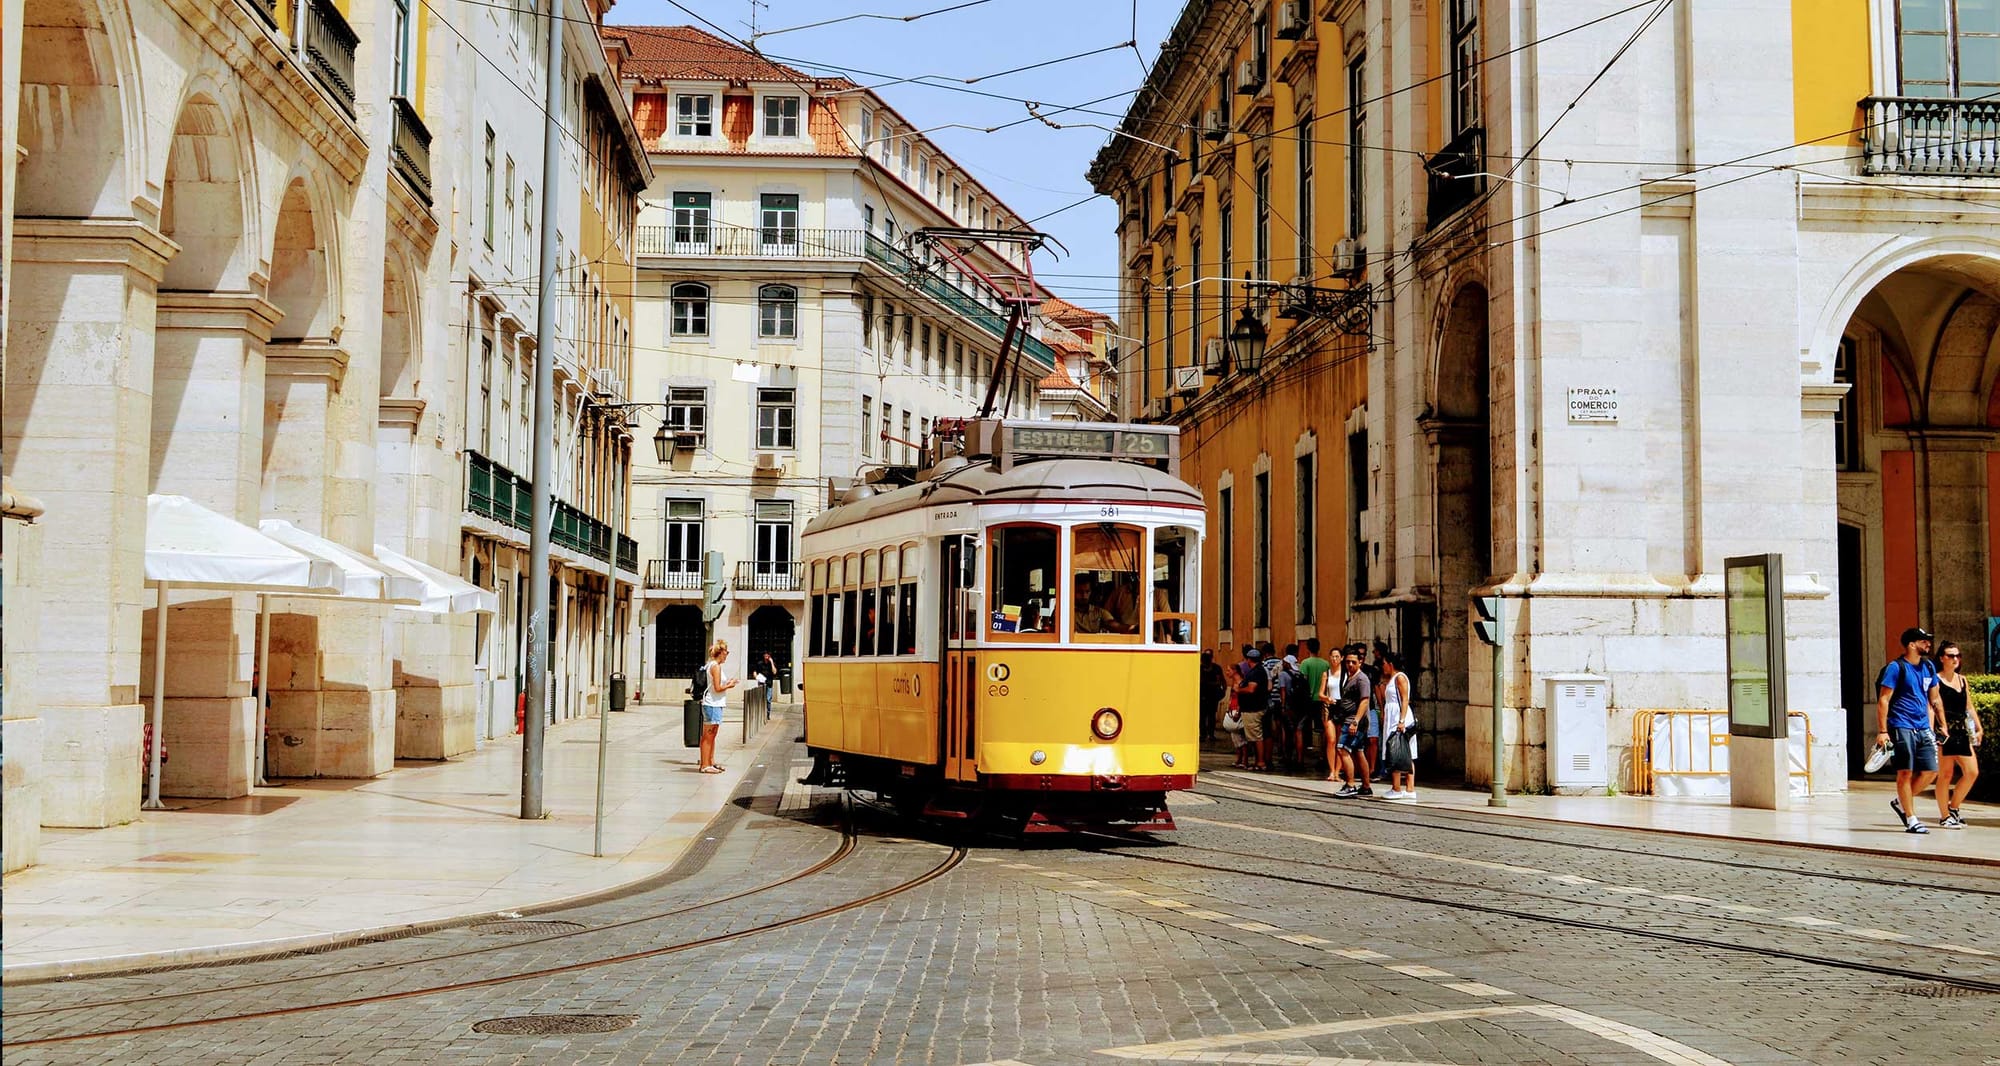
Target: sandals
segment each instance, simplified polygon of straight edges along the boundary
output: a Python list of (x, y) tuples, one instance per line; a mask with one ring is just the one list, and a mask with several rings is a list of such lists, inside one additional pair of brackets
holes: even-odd
[(724, 768), (718, 765), (711, 765), (699, 768), (699, 772), (706, 774), (720, 774), (725, 772)]

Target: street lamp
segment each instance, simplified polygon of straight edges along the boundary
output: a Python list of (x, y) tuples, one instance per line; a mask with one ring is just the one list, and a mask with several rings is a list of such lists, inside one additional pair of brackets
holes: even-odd
[(653, 438), (659, 463), (663, 465), (670, 463), (673, 450), (673, 443), (664, 418), (659, 428)]
[(1246, 304), (1228, 336), (1228, 342), (1234, 367), (1243, 373), (1254, 374), (1260, 369), (1267, 345), (1267, 333), (1263, 325)]

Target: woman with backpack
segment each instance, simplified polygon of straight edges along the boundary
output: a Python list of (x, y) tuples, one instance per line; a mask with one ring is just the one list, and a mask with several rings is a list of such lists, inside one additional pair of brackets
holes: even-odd
[(702, 706), (702, 727), (700, 739), (700, 773), (719, 774), (725, 771), (714, 760), (714, 751), (726, 704), (726, 693), (740, 683), (728, 677), (724, 668), (729, 651), (726, 641), (716, 640), (711, 646), (700, 679), (703, 683), (699, 696)]

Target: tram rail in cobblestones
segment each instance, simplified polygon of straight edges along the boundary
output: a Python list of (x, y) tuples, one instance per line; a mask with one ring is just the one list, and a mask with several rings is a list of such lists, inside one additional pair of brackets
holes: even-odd
[[(1844, 959), (1784, 949), (1582, 919), (1543, 914), (1496, 905), (1441, 899), (1396, 890), (1382, 885), (1354, 886), (1180, 858), (1147, 851), (1127, 850), (1132, 842), (1109, 835), (1101, 838), (1117, 846), (1102, 849), (1102, 853), (1145, 862), (1360, 895), (1602, 933), (1662, 941), (1690, 947), (1739, 953), (1951, 987), (1970, 993), (2000, 994), (2000, 980), (1969, 976), (1959, 976), (1853, 959)], [(1446, 884), (1476, 892), (1534, 895), (1470, 882), (1408, 876), (1398, 872), (1396, 880)], [(1175, 842), (1161, 850), (1223, 850)], [(1296, 863), (1297, 859), (1280, 856), (1262, 856), (1275, 863)]]
[[(1457, 812), (1428, 808), (1396, 808), (1397, 814), (1407, 810), (1412, 817), (1393, 817), (1364, 801), (1319, 802), (1302, 793), (1298, 804), (1233, 795), (1225, 797), (1231, 801), (1291, 811), (1327, 815), (1419, 829), (1429, 829), (1557, 847), (1690, 862), (1769, 873), (1901, 888), (1908, 887), (1908, 881), (1829, 871), (1776, 866), (1714, 857), (1677, 854), (1493, 830), (1490, 819), (1472, 813), (1453, 818)], [(2000, 880), (2000, 876), (1983, 872), (1981, 867), (1955, 866), (1949, 871), (1926, 871), (1943, 876), (1981, 880)], [(1263, 796), (1274, 795), (1247, 784), (1204, 779), (1202, 785)], [(1616, 833), (1651, 833), (1656, 831), (1617, 826), (1562, 823), (1569, 828)], [(1941, 886), (1950, 891), (1982, 896), (2000, 897), (2000, 888)], [(1869, 858), (1881, 861), (1923, 863), (1922, 857), (1903, 858), (1873, 854)], [(1807, 847), (1811, 851), (1822, 856), (1843, 854), (1836, 849)], [(1719, 846), (1723, 841), (1693, 837)]]
[(136, 1036), (229, 1023), (251, 1021), (413, 999), (438, 994), (463, 991), (629, 963), (712, 946), (788, 928), (852, 911), (918, 888), (948, 874), (965, 860), (967, 849), (952, 846), (942, 860), (925, 872), (884, 889), (802, 914), (712, 936), (617, 955), (487, 977), (380, 994), (227, 1015), (9, 1041), (8, 1047), (16, 1049), (107, 1038)]
[[(853, 854), (859, 838), (851, 817), (843, 819), (841, 841), (831, 853), (813, 864), (787, 876), (744, 890), (650, 914), (535, 936), (512, 938), (478, 947), (409, 959), (401, 959), (299, 975), (204, 988), (27, 1009), (11, 1009), (6, 1013), (15, 1019), (126, 1005), (213, 995), (346, 977), (363, 973), (437, 963), (501, 951), (510, 951), (591, 934), (603, 933), (686, 914), (767, 893), (826, 872)], [(482, 926), (474, 925), (469, 928), (478, 933)]]

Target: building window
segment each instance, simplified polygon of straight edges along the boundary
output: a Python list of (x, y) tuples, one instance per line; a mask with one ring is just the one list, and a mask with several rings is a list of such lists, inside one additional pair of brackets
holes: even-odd
[(492, 395), (494, 345), (491, 336), (482, 336), (480, 343), (480, 402), (477, 411), (477, 426), (474, 436), (482, 453), (491, 456)]
[(393, 52), (392, 93), (407, 98), (410, 94), (409, 78), (410, 18), (410, 0), (394, 0), (392, 7), (392, 42)]
[[(500, 219), (500, 223), (511, 223), (514, 218), (515, 203), (516, 165), (510, 155), (505, 158), (504, 186), (502, 191), (503, 209)], [(511, 263), (515, 260), (512, 239), (513, 232), (511, 228), (503, 232), (511, 238), (502, 249), (502, 260)]]
[(1902, 95), (1966, 99), (1988, 97), (2000, 88), (2000, 9), (1987, 0), (1900, 0), (1898, 21), (1900, 82)]
[(1257, 165), (1254, 174), (1255, 211), (1253, 236), (1254, 274), (1260, 280), (1269, 279), (1270, 233), (1270, 165), (1268, 161)]
[(764, 285), (758, 289), (759, 335), (764, 338), (794, 338), (797, 333), (797, 289), (788, 285)]
[(896, 410), (893, 404), (884, 403), (882, 411), (880, 425), (879, 438), (883, 445), (883, 455), (885, 459), (893, 461), (895, 453), (892, 440)]
[(902, 179), (906, 182), (910, 179), (912, 155), (912, 146), (906, 138), (901, 146), (900, 160), (901, 164), (900, 171)]
[(1309, 279), (1314, 275), (1313, 256), (1314, 223), (1313, 219), (1314, 195), (1314, 147), (1311, 115), (1299, 119), (1297, 130), (1298, 170), (1298, 273)]
[(1266, 629), (1269, 625), (1270, 571), (1270, 473), (1266, 471), (1255, 474), (1253, 497), (1253, 612), (1252, 627)]
[(693, 436), (695, 445), (705, 440), (707, 399), (706, 389), (697, 387), (675, 387), (668, 390), (665, 425), (668, 432), (676, 437)]
[(1368, 436), (1365, 428), (1349, 434), (1347, 440), (1347, 456), (1350, 482), (1347, 501), (1349, 555), (1352, 596), (1357, 599), (1365, 597), (1369, 588), (1367, 545), (1364, 541), (1362, 517), (1369, 505), (1368, 462)]
[(1357, 55), (1349, 65), (1347, 82), (1348, 94), (1348, 228), (1350, 236), (1359, 236), (1365, 233), (1366, 160), (1365, 153), (1367, 130), (1365, 53)]
[(902, 360), (905, 368), (913, 366), (915, 348), (914, 341), (914, 316), (906, 313), (903, 317), (901, 334), (902, 346)]
[(1140, 282), (1139, 306), (1141, 330), (1142, 376), (1141, 374), (1142, 403), (1149, 406), (1152, 398), (1151, 392), (1153, 356), (1151, 346), (1152, 333), (1151, 326), (1151, 292), (1149, 280), (1142, 278)]
[(1255, 67), (1256, 84), (1262, 86), (1267, 79), (1269, 66), (1269, 25), (1266, 18), (1261, 15), (1252, 23), (1252, 56)]
[(773, 138), (797, 138), (800, 134), (800, 98), (795, 96), (766, 97), (763, 103), (763, 136)]
[(1216, 80), (1216, 108), (1226, 129), (1232, 121), (1232, 102), (1233, 90), (1230, 71), (1226, 64), (1224, 69), (1218, 73)]
[(1452, 120), (1454, 133), (1462, 133), (1480, 125), (1479, 73), (1480, 63), (1480, 47), (1478, 31), (1478, 0), (1449, 0), (1450, 7)]
[(1178, 302), (1178, 265), (1170, 261), (1166, 264), (1164, 300), (1165, 306), (1165, 349), (1164, 366), (1165, 393), (1170, 396), (1174, 393), (1174, 369), (1177, 364), (1178, 334), (1176, 310)]
[(705, 337), (709, 335), (710, 290), (708, 286), (700, 283), (684, 282), (674, 285), (671, 291), (672, 316), (671, 331), (674, 337)]
[(795, 448), (795, 419), (794, 390), (789, 388), (760, 388), (757, 393), (756, 423), (757, 427), (757, 447), (762, 450), (786, 450)]
[(863, 206), (864, 216), (864, 233), (873, 233), (875, 228), (875, 207), (871, 204)]
[(704, 537), (704, 519), (703, 502), (698, 499), (667, 500), (663, 556), (668, 588), (694, 588), (699, 586)]
[(1220, 203), (1218, 211), (1219, 266), (1218, 277), (1225, 279), (1218, 284), (1221, 300), (1221, 313), (1218, 333), (1225, 333), (1231, 328), (1233, 295), (1229, 279), (1235, 277), (1233, 255), (1233, 203), (1226, 200)]
[(675, 192), (673, 196), (673, 243), (679, 248), (705, 249), (711, 242), (711, 194), (704, 192)]
[(795, 247), (798, 242), (799, 211), (800, 197), (796, 194), (763, 194), (760, 198), (760, 243), (768, 247)]
[(955, 383), (962, 389), (966, 383), (965, 375), (966, 371), (965, 352), (962, 342), (954, 341), (952, 345), (953, 357), (953, 365), (952, 376)]
[(791, 502), (780, 500), (758, 500), (754, 507), (756, 573), (760, 579), (790, 578), (790, 566), (793, 556), (793, 515)]
[(1308, 454), (1295, 459), (1295, 555), (1297, 572), (1296, 589), (1296, 621), (1302, 625), (1313, 624), (1315, 620), (1316, 578), (1317, 565), (1315, 533), (1318, 523), (1314, 455)]
[(1189, 298), (1190, 306), (1189, 327), (1191, 335), (1190, 360), (1198, 364), (1203, 360), (1204, 323), (1202, 316), (1202, 294), (1201, 279), (1203, 275), (1203, 243), (1200, 231), (1195, 229), (1190, 236), (1190, 269)]
[(1849, 389), (1840, 399), (1834, 418), (1835, 468), (1842, 471), (1862, 470), (1858, 410), (1859, 396), (1854, 371), (1856, 359), (1856, 343), (1852, 337), (1842, 336), (1837, 350), (1834, 374), (1836, 383), (1849, 385)]
[(875, 439), (871, 431), (874, 424), (874, 399), (865, 395), (861, 399), (861, 416), (860, 421), (862, 453), (864, 457), (873, 458), (875, 454)]
[(914, 461), (915, 448), (913, 440), (913, 414), (906, 409), (901, 416), (900, 427), (903, 444), (903, 452), (906, 462)]
[(932, 329), (927, 323), (920, 327), (919, 335), (920, 341), (919, 346), (920, 358), (918, 362), (918, 368), (928, 374), (930, 369), (932, 346)]
[(712, 119), (713, 97), (706, 95), (694, 95), (682, 94), (675, 97), (676, 114), (675, 135), (679, 137), (693, 137), (706, 138), (713, 136), (713, 123)]
[(1233, 628), (1233, 577), (1234, 573), (1233, 488), (1221, 488), (1218, 493), (1219, 534), (1217, 538), (1218, 552), (1218, 602), (1216, 607), (1218, 628), (1225, 631)]
[(863, 156), (867, 155), (869, 146), (873, 139), (873, 112), (863, 110), (861, 117), (860, 130), (861, 140), (860, 149)]
[(493, 129), (489, 124), (485, 129), (484, 156), (485, 195), (484, 203), (483, 234), (484, 243), (489, 252), (494, 246), (496, 189), (496, 137)]

